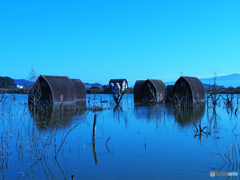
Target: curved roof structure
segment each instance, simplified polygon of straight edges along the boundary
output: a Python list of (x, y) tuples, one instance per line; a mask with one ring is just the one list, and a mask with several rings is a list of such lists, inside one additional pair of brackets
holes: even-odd
[(166, 85), (160, 80), (151, 79), (147, 79), (146, 83), (148, 81), (152, 83), (152, 84), (155, 88), (156, 89), (156, 93), (162, 93), (163, 94), (163, 98), (165, 93), (166, 87)]
[(203, 85), (201, 81), (196, 77), (185, 76), (181, 76), (176, 82), (174, 86), (174, 90), (175, 88), (175, 87), (178, 82), (183, 80), (187, 82), (191, 89), (192, 94), (192, 98), (193, 102), (201, 101), (205, 101), (205, 90)]
[(143, 84), (144, 84), (145, 80), (138, 80), (135, 82), (134, 89), (134, 100), (142, 100), (141, 92)]
[(135, 82), (134, 91), (134, 100), (145, 100), (150, 98), (150, 99), (154, 97), (150, 97), (149, 94), (151, 94), (150, 90), (148, 86), (149, 86), (150, 83), (152, 87), (155, 95), (154, 95), (156, 99), (157, 102), (161, 102), (164, 98), (166, 86), (161, 80), (149, 79), (145, 80), (138, 80)]
[(81, 80), (79, 79), (71, 79), (75, 86), (76, 92), (76, 100), (86, 100), (86, 90), (85, 86)]
[(165, 94), (165, 101), (167, 102), (171, 101), (171, 99), (173, 95), (174, 85), (169, 85), (166, 87)]
[(52, 96), (52, 97), (53, 102), (61, 102), (60, 99), (60, 95), (63, 95), (64, 102), (75, 102), (76, 100), (76, 91), (75, 86), (73, 82), (69, 77), (65, 76), (50, 76), (42, 75), (38, 78), (42, 77), (48, 84), (51, 90)]
[[(80, 79), (70, 79), (69, 77), (65, 76), (58, 76), (40, 75), (36, 82), (31, 90), (31, 98), (29, 95), (29, 102), (33, 102), (34, 99), (37, 99), (33, 96), (38, 96), (39, 98), (39, 92), (40, 92), (41, 96), (38, 100), (39, 102), (37, 103), (43, 103), (48, 102), (52, 103), (71, 102), (82, 101), (86, 101), (86, 91), (85, 86)], [(40, 91), (34, 90), (38, 87), (40, 87)]]

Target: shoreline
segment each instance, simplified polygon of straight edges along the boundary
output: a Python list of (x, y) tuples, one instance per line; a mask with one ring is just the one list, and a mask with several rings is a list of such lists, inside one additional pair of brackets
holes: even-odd
[[(6, 89), (0, 88), (0, 94), (28, 94), (29, 90), (25, 89)], [(217, 89), (217, 94), (240, 94), (240, 88), (225, 88), (223, 89)], [(86, 89), (86, 94), (113, 94), (108, 91), (104, 89), (94, 89), (88, 88), (90, 89)], [(127, 89), (129, 90), (125, 93), (128, 94), (134, 94), (134, 89)], [(211, 94), (207, 92), (209, 92), (209, 89), (205, 89), (205, 94)], [(212, 88), (211, 90), (213, 90)]]

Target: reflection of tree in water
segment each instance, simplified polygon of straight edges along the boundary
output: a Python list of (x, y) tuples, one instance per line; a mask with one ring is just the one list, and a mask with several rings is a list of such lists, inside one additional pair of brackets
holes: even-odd
[(172, 104), (165, 104), (167, 111), (168, 114), (172, 114), (179, 125), (183, 127), (185, 126), (192, 125), (193, 122), (197, 122), (201, 120), (203, 118), (205, 110), (205, 103), (201, 104), (191, 104), (193, 103), (178, 107), (177, 107)]
[(135, 103), (134, 108), (134, 112), (133, 112), (137, 119), (141, 120), (145, 120), (148, 122), (146, 123), (152, 122), (156, 123), (156, 128), (158, 128), (161, 121), (165, 122), (166, 117), (168, 116), (165, 112), (165, 108), (163, 104), (159, 104), (145, 103)]
[(189, 126), (190, 125), (194, 125), (191, 123), (200, 121), (203, 117), (205, 112), (205, 104), (190, 104), (178, 107), (171, 103), (163, 104), (150, 104), (138, 103), (140, 104), (135, 103), (134, 109), (134, 113), (137, 119), (147, 119), (147, 122), (156, 122), (158, 127), (159, 122), (163, 121), (164, 123), (166, 119), (172, 119), (176, 120), (177, 124), (178, 124), (183, 127)]
[[(75, 128), (81, 123), (82, 123), (85, 118), (87, 114), (82, 109), (82, 104), (76, 103), (64, 103), (59, 106), (59, 105), (52, 106), (48, 105), (40, 106), (29, 106), (29, 110), (31, 115), (36, 123), (37, 127), (40, 131), (43, 130), (48, 129), (47, 134), (39, 134), (39, 137), (34, 134), (29, 134), (29, 139), (27, 143), (22, 143), (21, 147), (25, 146), (28, 153), (35, 156), (37, 159), (26, 171), (22, 176), (23, 178), (29, 174), (34, 169), (36, 165), (42, 165), (39, 167), (42, 167), (46, 176), (47, 177), (51, 175), (53, 179), (57, 179), (56, 178), (53, 173), (53, 167), (49, 163), (49, 159), (53, 158), (65, 178), (66, 178), (65, 172), (62, 169), (62, 168), (58, 162), (57, 157), (58, 154), (64, 145), (65, 140), (70, 133)], [(61, 127), (67, 127), (65, 126), (71, 127), (67, 133), (63, 134), (63, 137), (60, 143), (56, 140), (57, 136), (56, 134)], [(78, 117), (78, 122), (75, 122), (76, 124), (72, 126), (72, 122), (73, 117)], [(62, 153), (62, 157), (64, 158), (64, 153)], [(22, 139), (22, 136), (19, 137)]]
[(120, 120), (123, 119), (124, 119), (125, 125), (126, 130), (128, 126), (128, 114), (129, 116), (128, 112), (130, 111), (124, 110), (123, 109), (120, 105), (116, 105), (113, 109), (113, 118), (116, 119), (117, 119), (117, 120), (120, 124)]
[(82, 102), (78, 102), (76, 103), (63, 103), (63, 104), (59, 106), (43, 105), (39, 105), (34, 107), (30, 105), (29, 106), (29, 110), (31, 115), (36, 123), (37, 127), (41, 130), (43, 130), (47, 128), (55, 127), (56, 125), (60, 127), (64, 127), (72, 125), (71, 124), (71, 119), (76, 116), (82, 115), (86, 112), (82, 108), (84, 104), (78, 104)]

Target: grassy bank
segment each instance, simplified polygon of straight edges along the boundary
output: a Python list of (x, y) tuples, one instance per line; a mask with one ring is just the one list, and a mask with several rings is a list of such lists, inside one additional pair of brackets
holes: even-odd
[(9, 94), (27, 94), (28, 90), (27, 92), (27, 89), (23, 89), (11, 88), (7, 89), (3, 88), (0, 88), (0, 94), (8, 93)]
[[(97, 87), (94, 87), (86, 89), (86, 93), (89, 94), (113, 94), (108, 90), (110, 89), (105, 89)], [(125, 94), (133, 94), (133, 89), (131, 88), (130, 90), (129, 88)]]
[[(217, 94), (240, 94), (240, 88), (218, 88), (217, 90)], [(208, 90), (210, 89), (205, 89), (206, 94), (209, 94), (212, 90), (213, 89)]]
[[(26, 89), (20, 89), (12, 88), (8, 89), (0, 88), (0, 94), (6, 93), (11, 94), (27, 94), (28, 90)], [(105, 89), (97, 87), (94, 87), (86, 89), (86, 93), (89, 94), (111, 94), (111, 92), (107, 89)], [(217, 89), (217, 94), (240, 94), (240, 88), (221, 88)], [(134, 89), (131, 88), (130, 90), (129, 88), (126, 94), (132, 94), (134, 93)], [(205, 89), (206, 94), (209, 94), (209, 89)]]

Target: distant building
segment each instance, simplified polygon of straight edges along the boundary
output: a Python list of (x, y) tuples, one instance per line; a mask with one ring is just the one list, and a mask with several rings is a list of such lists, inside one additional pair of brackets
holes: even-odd
[(150, 79), (146, 79), (148, 80), (140, 80), (136, 81), (134, 88), (134, 100), (137, 101), (141, 101), (158, 102), (162, 102), (164, 99), (165, 95), (166, 85), (160, 80)]
[(127, 90), (128, 86), (128, 83), (126, 79), (111, 79), (109, 82), (109, 86), (110, 92), (114, 93), (125, 92), (123, 91)]
[(54, 76), (40, 75), (35, 83), (32, 88), (28, 99), (29, 103), (36, 103), (40, 104), (45, 103), (62, 103), (69, 102), (86, 101), (86, 90), (84, 85), (80, 79), (70, 79), (69, 77), (65, 76)]
[(19, 89), (22, 89), (23, 87), (24, 86), (17, 85), (18, 90)]
[(184, 98), (184, 101), (191, 102), (195, 102), (199, 103), (201, 102), (205, 102), (205, 91), (204, 87), (202, 83), (197, 77), (181, 76), (176, 82), (174, 86), (173, 92), (173, 96), (180, 98)]

